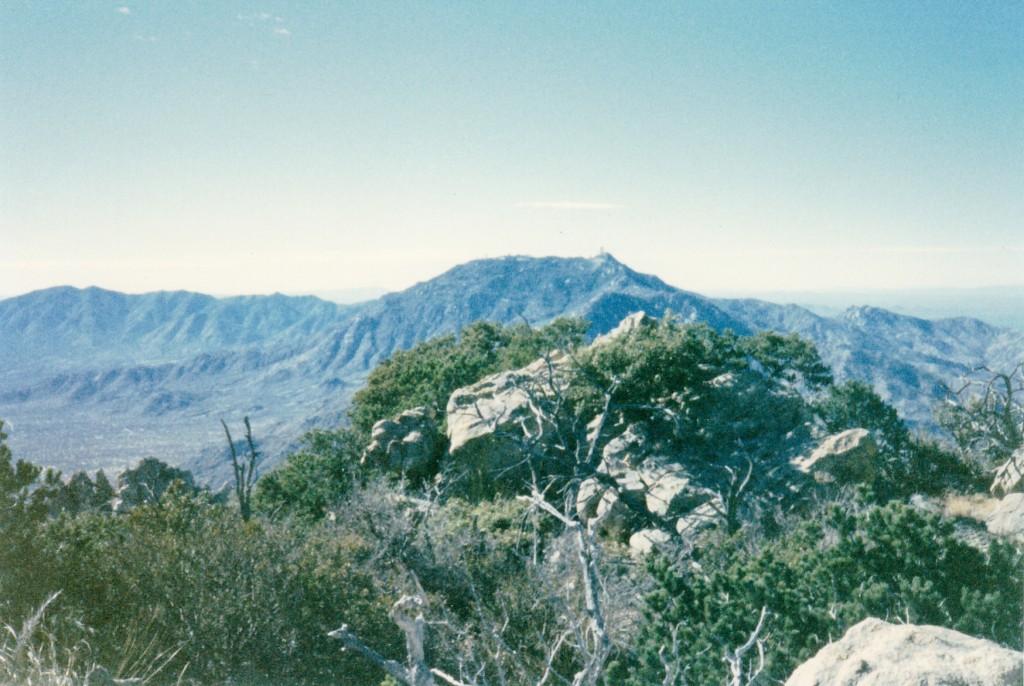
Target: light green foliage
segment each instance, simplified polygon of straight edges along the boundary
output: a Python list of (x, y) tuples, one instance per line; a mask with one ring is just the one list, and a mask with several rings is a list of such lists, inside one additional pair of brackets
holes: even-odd
[[(354, 491), (337, 510), (336, 530), (372, 542), (372, 561), (380, 594), (393, 599), (422, 587), (428, 599), (426, 615), (429, 620), (427, 650), (429, 663), (456, 675), (461, 665), (474, 673), (480, 668), (485, 683), (501, 683), (496, 671), (505, 670), (510, 684), (533, 683), (524, 674), (540, 675), (544, 670), (545, 649), (555, 642), (561, 616), (567, 609), (554, 594), (565, 581), (565, 577), (543, 578), (533, 561), (543, 564), (548, 548), (560, 528), (552, 518), (531, 512), (521, 501), (505, 498), (471, 503), (457, 498), (443, 503), (413, 497), (382, 480), (371, 480), (364, 489)], [(579, 666), (571, 650), (565, 649), (557, 658), (561, 672), (571, 674)], [(387, 656), (373, 638), (359, 634), (364, 641)]]
[(463, 329), (458, 335), (441, 336), (419, 344), (408, 350), (396, 352), (372, 371), (364, 388), (356, 393), (349, 413), (353, 429), (362, 437), (368, 437), (374, 423), (413, 407), (424, 406), (443, 411), (452, 392), (489, 374), (523, 366), (557, 348), (570, 348), (582, 342), (587, 325), (578, 319), (559, 319), (537, 331), (524, 324), (505, 326), (489, 322), (477, 322)]
[(293, 516), (304, 523), (321, 519), (330, 507), (338, 503), (358, 479), (362, 470), (359, 463), (362, 446), (353, 432), (345, 428), (332, 431), (314, 430), (304, 436), (299, 450), (289, 455), (283, 465), (265, 475), (257, 482), (254, 503), (256, 511), (277, 518)]
[(662, 558), (651, 565), (659, 588), (647, 598), (647, 619), (638, 639), (639, 662), (631, 684), (660, 683), (664, 671), (657, 651), (671, 644), (670, 632), (675, 626), (681, 651), (675, 658), (685, 669), (689, 683), (721, 683), (724, 679), (721, 655), (743, 643), (753, 629), (762, 606), (771, 611), (767, 624), (767, 679), (785, 680), (796, 666), (861, 619), (871, 616), (896, 621), (946, 626), (1020, 648), (1022, 627), (1019, 600), (1022, 571), (1020, 556), (1007, 546), (994, 543), (986, 554), (954, 539), (950, 525), (917, 510), (893, 503), (854, 516), (834, 507), (821, 517), (799, 524), (793, 531), (749, 554), (739, 537), (720, 537), (709, 544), (698, 558), (702, 568), (679, 571)]

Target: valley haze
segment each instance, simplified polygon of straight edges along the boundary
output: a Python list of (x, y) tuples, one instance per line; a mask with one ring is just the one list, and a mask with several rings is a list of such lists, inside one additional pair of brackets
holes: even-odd
[(147, 455), (193, 470), (200, 479), (218, 485), (230, 475), (221, 419), (236, 427), (249, 415), (265, 458), (264, 471), (279, 462), (307, 429), (333, 427), (344, 421), (347, 406), (373, 366), (395, 351), (481, 320), (540, 325), (560, 316), (580, 316), (592, 322), (591, 335), (607, 332), (631, 313), (642, 310), (658, 318), (665, 313), (743, 334), (769, 329), (812, 339), (839, 380), (866, 380), (915, 427), (933, 429), (932, 405), (943, 397), (944, 388), (975, 366), (1007, 368), (1024, 360), (1024, 332), (965, 317), (928, 320), (869, 306), (854, 306), (828, 317), (796, 305), (737, 298), (711, 298), (670, 286), (657, 277), (636, 272), (605, 252), (593, 258), (509, 257), (471, 261), (403, 291), (360, 303), (338, 304), (311, 296), (240, 296), (220, 298), (182, 291), (132, 295), (96, 288), (56, 287), (0, 301), (0, 414), (9, 424), (11, 445), (18, 457), (70, 472), (82, 469), (116, 471)]

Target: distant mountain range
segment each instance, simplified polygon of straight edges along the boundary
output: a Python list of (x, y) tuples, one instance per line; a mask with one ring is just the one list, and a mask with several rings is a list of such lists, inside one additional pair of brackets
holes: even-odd
[(1024, 333), (965, 318), (924, 320), (869, 307), (853, 307), (834, 317), (819, 316), (804, 308), (755, 300), (713, 299), (671, 287), (656, 277), (635, 272), (605, 253), (592, 259), (510, 257), (470, 262), (401, 292), (360, 304), (339, 305), (313, 297), (257, 296), (220, 299), (187, 292), (129, 295), (97, 289), (54, 288), (0, 301), (0, 416), (8, 421), (9, 443), (18, 457), (65, 470), (116, 469), (149, 454), (194, 470), (199, 478), (217, 483), (228, 475), (221, 417), (239, 433), (242, 416), (249, 415), (270, 467), (308, 428), (336, 426), (371, 368), (394, 351), (480, 320), (542, 324), (562, 315), (579, 315), (592, 322), (592, 334), (607, 332), (629, 313), (642, 309), (655, 317), (670, 311), (677, 316), (745, 334), (764, 329), (798, 333), (813, 340), (840, 380), (852, 378), (867, 380), (913, 424), (930, 427), (932, 406), (943, 394), (943, 386), (979, 364), (1004, 369), (1024, 360)]
[[(834, 291), (778, 291), (757, 293), (759, 299), (780, 303), (795, 303), (820, 315), (835, 316), (852, 306), (870, 304), (899, 314), (928, 319), (936, 319), (969, 316), (996, 326), (1024, 330), (1024, 285), (1015, 285), (968, 288), (926, 288), (894, 290)], [(717, 294), (722, 297), (732, 297), (730, 293)]]

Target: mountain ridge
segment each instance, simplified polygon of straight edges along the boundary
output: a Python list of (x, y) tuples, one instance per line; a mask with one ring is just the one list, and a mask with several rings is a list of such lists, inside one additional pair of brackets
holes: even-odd
[(981, 364), (998, 366), (1024, 360), (1024, 335), (971, 319), (924, 320), (869, 307), (853, 307), (836, 317), (823, 317), (801, 307), (748, 299), (714, 299), (670, 286), (656, 276), (640, 274), (605, 253), (592, 258), (537, 258), (518, 256), (471, 261), (403, 291), (355, 305), (338, 305), (310, 296), (239, 296), (219, 298), (184, 291), (131, 295), (102, 290), (55, 287), (0, 302), (0, 416), (8, 420), (15, 454), (66, 470), (122, 466), (147, 454), (193, 468), (201, 479), (216, 480), (227, 474), (220, 418), (234, 423), (249, 415), (271, 466), (311, 426), (335, 426), (371, 368), (393, 352), (431, 337), (454, 332), (478, 319), (541, 325), (559, 316), (580, 316), (592, 322), (591, 335), (605, 333), (637, 309), (658, 317), (667, 314), (744, 334), (764, 329), (800, 334), (814, 341), (839, 380), (856, 378), (869, 382), (914, 425), (929, 427), (932, 403), (957, 376)]

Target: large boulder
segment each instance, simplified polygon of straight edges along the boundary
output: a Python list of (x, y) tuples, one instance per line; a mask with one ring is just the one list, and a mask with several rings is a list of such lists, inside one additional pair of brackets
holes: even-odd
[(786, 682), (786, 686), (1019, 686), (1024, 678), (1024, 654), (1001, 647), (993, 642), (972, 637), (952, 630), (934, 626), (894, 625), (875, 618), (869, 618), (850, 628), (843, 638), (824, 647), (811, 659), (799, 667)]
[(438, 459), (444, 450), (444, 441), (437, 424), (434, 411), (424, 406), (405, 411), (393, 418), (379, 421), (372, 427), (371, 442), (363, 452), (362, 463), (369, 462), (390, 470), (414, 476), (427, 476), (436, 471)]
[(799, 471), (812, 475), (818, 482), (863, 483), (872, 483), (877, 472), (877, 462), (878, 446), (868, 430), (861, 428), (854, 428), (829, 436), (810, 454), (794, 458), (790, 463)]
[(671, 535), (660, 529), (642, 529), (631, 536), (629, 540), (630, 551), (634, 556), (641, 557), (668, 543), (671, 539)]
[(564, 371), (566, 361), (560, 355), (550, 359), (540, 359), (521, 369), (493, 374), (469, 386), (458, 389), (452, 394), (447, 405), (448, 434), (451, 454), (459, 452), (478, 439), (492, 437), (495, 433), (527, 438), (536, 438), (542, 435), (546, 427), (545, 419), (537, 406), (540, 401), (563, 392), (567, 386)]
[(985, 520), (986, 528), (991, 534), (1005, 538), (1019, 544), (1024, 544), (1024, 493), (1010, 493), (1002, 498), (992, 512), (988, 514)]
[(565, 357), (555, 354), (517, 370), (502, 372), (488, 376), (474, 384), (455, 390), (446, 407), (450, 463), (451, 467), (468, 475), (475, 486), (485, 487), (499, 475), (511, 476), (516, 469), (525, 466), (533, 444), (545, 441), (554, 434), (551, 413), (554, 402), (567, 388), (566, 370), (568, 361)]

